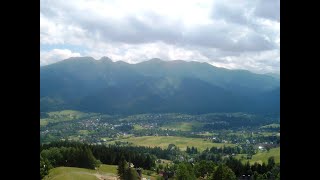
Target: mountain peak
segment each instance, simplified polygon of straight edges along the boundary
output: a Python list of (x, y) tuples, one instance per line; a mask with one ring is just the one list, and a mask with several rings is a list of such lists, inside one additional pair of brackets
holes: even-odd
[(88, 56), (84, 56), (82, 57), (71, 57), (64, 60), (96, 60), (92, 57)]
[(113, 62), (112, 59), (108, 58), (110, 57), (104, 56), (102, 57), (98, 60), (103, 61), (109, 61)]
[(153, 58), (145, 62), (159, 62), (157, 63), (162, 62), (163, 62), (165, 61), (159, 58)]

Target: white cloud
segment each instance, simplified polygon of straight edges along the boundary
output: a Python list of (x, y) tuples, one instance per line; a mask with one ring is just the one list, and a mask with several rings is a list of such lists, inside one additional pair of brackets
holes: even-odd
[(154, 58), (159, 58), (165, 60), (195, 60), (204, 61), (209, 59), (202, 55), (198, 50), (194, 50), (189, 48), (178, 47), (173, 45), (169, 45), (165, 43), (161, 42), (154, 42), (156, 43), (137, 44), (133, 45), (127, 44), (103, 44), (95, 45), (91, 46), (93, 50), (88, 51), (83, 54), (86, 56), (91, 56), (97, 59), (107, 54), (112, 60), (117, 61), (121, 60), (130, 63), (136, 63)]
[(209, 63), (215, 66), (222, 67), (230, 69), (239, 69), (248, 70), (257, 73), (269, 73), (267, 72), (276, 73), (280, 73), (280, 59), (279, 57), (280, 55), (278, 50), (269, 50), (271, 51), (256, 52), (246, 53), (242, 53), (238, 55), (234, 56), (222, 56), (216, 61), (210, 61)]
[(54, 49), (50, 51), (40, 51), (40, 65), (46, 65), (54, 63), (61, 60), (66, 59), (70, 57), (79, 57), (81, 56), (80, 53), (71, 52), (70, 50), (66, 49)]
[[(266, 2), (258, 0), (245, 1), (241, 0), (187, 0), (158, 0), (138, 0), (134, 1), (126, 0), (70, 0), (66, 1), (58, 0), (41, 0), (40, 15), (40, 45), (55, 45), (63, 47), (63, 45), (82, 46), (84, 50), (78, 53), (85, 56), (91, 56), (97, 59), (103, 56), (107, 56), (114, 60), (123, 60), (130, 63), (138, 62), (156, 57), (167, 60), (177, 59), (206, 61), (227, 68), (245, 68), (256, 72), (279, 71), (280, 52), (280, 29), (278, 1)], [(276, 52), (274, 56), (267, 55), (271, 52)], [(264, 56), (263, 60), (259, 59), (259, 55)]]

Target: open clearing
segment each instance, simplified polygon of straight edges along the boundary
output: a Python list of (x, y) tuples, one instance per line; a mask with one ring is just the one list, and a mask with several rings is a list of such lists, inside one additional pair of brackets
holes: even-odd
[[(82, 168), (70, 167), (59, 167), (51, 169), (49, 175), (48, 175), (43, 179), (46, 180), (117, 180), (117, 166), (115, 165), (110, 165), (102, 164), (99, 168), (98, 170), (94, 170)], [(153, 175), (149, 176), (145, 174), (142, 174), (142, 176), (148, 178), (150, 177), (151, 180), (155, 180), (157, 175)]]
[(271, 149), (270, 150), (269, 152), (260, 152), (252, 156), (252, 160), (251, 158), (250, 163), (258, 162), (259, 163), (265, 162), (266, 163), (268, 162), (268, 158), (272, 156), (275, 158), (275, 162), (278, 163), (280, 162), (280, 147)]
[(62, 110), (64, 111), (60, 111), (48, 112), (47, 115), (49, 117), (44, 118), (40, 118), (40, 126), (46, 126), (50, 121), (51, 123), (60, 122), (74, 120), (81, 118), (95, 116), (99, 114), (93, 113), (86, 113), (78, 111), (72, 110)]
[(117, 169), (117, 165), (106, 165), (104, 164), (100, 166), (98, 170), (94, 170), (82, 168), (70, 167), (59, 167), (51, 169), (49, 175), (44, 178), (44, 180), (97, 180), (101, 179), (112, 180), (116, 180)]
[(195, 122), (177, 122), (175, 123), (171, 123), (161, 127), (161, 129), (170, 129), (184, 131), (191, 131), (194, 129), (192, 128), (200, 127), (201, 125), (201, 123)]
[[(160, 147), (165, 149), (167, 148), (169, 144), (174, 144), (180, 148), (182, 150), (186, 150), (187, 146), (192, 147), (192, 146), (197, 147), (198, 150), (202, 151), (206, 149), (207, 148), (216, 147), (231, 146), (235, 146), (234, 144), (222, 143), (213, 143), (209, 141), (205, 141), (204, 139), (200, 138), (191, 138), (172, 136), (144, 136), (140, 137), (129, 137), (131, 138), (117, 140), (117, 141), (128, 142), (133, 144), (134, 145), (139, 146), (156, 147)], [(114, 143), (112, 140), (110, 143)]]
[[(267, 165), (268, 159), (269, 157), (273, 156), (275, 160), (276, 163), (280, 163), (280, 147), (276, 147), (278, 148), (272, 148), (268, 153), (267, 151), (263, 152), (259, 152), (251, 157), (253, 158), (249, 160), (250, 164), (254, 164), (256, 162), (262, 164), (264, 161)], [(236, 158), (241, 159), (241, 156), (247, 157), (246, 156), (245, 154), (238, 154), (236, 157)], [(242, 160), (243, 164), (244, 163), (248, 161), (245, 159)]]

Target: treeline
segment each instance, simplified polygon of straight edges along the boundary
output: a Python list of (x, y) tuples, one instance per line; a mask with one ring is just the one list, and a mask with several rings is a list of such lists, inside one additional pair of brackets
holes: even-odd
[[(40, 144), (40, 179), (49, 173), (50, 168), (61, 166), (68, 166), (94, 169), (101, 163), (122, 166), (122, 177), (132, 177), (136, 175), (133, 170), (137, 168), (141, 168), (147, 170), (154, 170), (165, 179), (172, 178), (188, 180), (199, 178), (216, 179), (222, 176), (232, 180), (235, 177), (251, 176), (256, 180), (269, 179), (279, 179), (280, 175), (280, 164), (276, 164), (273, 157), (269, 158), (267, 163), (243, 164), (240, 159), (235, 159), (231, 154), (243, 153), (243, 149), (236, 147), (211, 148), (199, 153), (197, 148), (193, 147), (188, 147), (186, 152), (181, 152), (177, 146), (170, 144), (167, 149), (144, 147), (121, 146), (111, 145), (107, 146), (101, 145), (93, 145), (77, 142), (63, 141), (59, 141), (48, 144)], [(169, 159), (174, 160), (171, 165), (155, 164), (156, 159)], [(130, 164), (134, 164), (134, 168), (130, 168)], [(225, 173), (227, 175), (221, 175)]]
[(239, 154), (247, 154), (247, 157), (250, 157), (256, 153), (256, 151), (252, 145), (244, 147), (237, 146), (233, 147), (227, 146), (220, 147), (222, 148), (214, 147), (208, 148), (201, 152), (198, 152), (197, 148), (196, 148), (192, 146), (191, 148), (187, 147), (186, 153), (187, 153), (192, 156), (195, 160), (196, 161), (206, 160), (216, 162), (214, 163), (222, 162), (223, 158), (226, 156), (233, 156)]
[(92, 153), (91, 149), (86, 146), (77, 146), (73, 147), (51, 147), (47, 149), (43, 149), (40, 153), (40, 179), (47, 175), (50, 169), (56, 167), (62, 166), (75, 167), (93, 169), (98, 166), (101, 162), (94, 157)]
[[(107, 145), (109, 146), (101, 145), (92, 145), (84, 143), (72, 141), (55, 141), (48, 144), (44, 144), (40, 145), (40, 151), (44, 150), (42, 149), (47, 149), (51, 147), (76, 147), (87, 146), (93, 153), (93, 155), (103, 163), (106, 164), (117, 164), (119, 159), (123, 153), (126, 160), (132, 160), (132, 157), (137, 154), (147, 154), (155, 156), (158, 158), (171, 160), (178, 155), (182, 153), (181, 152), (179, 148), (173, 144), (168, 144), (168, 148), (164, 149), (157, 147), (132, 146), (128, 147), (127, 146)], [(117, 158), (110, 158), (112, 157), (119, 157)], [(130, 153), (134, 153), (134, 155), (132, 154)]]
[(232, 157), (222, 159), (224, 160), (220, 162), (216, 163), (212, 161), (203, 160), (193, 163), (183, 162), (169, 166), (164, 167), (162, 166), (158, 166), (157, 169), (158, 174), (162, 174), (163, 179), (169, 179), (171, 178), (187, 180), (201, 179), (220, 180), (236, 180), (237, 178), (241, 178), (259, 180), (280, 180), (280, 164), (275, 164), (273, 157), (269, 157), (267, 165), (266, 163), (261, 164), (255, 163), (251, 166), (248, 161), (245, 165), (239, 160)]
[(130, 133), (134, 134), (136, 136), (178, 136), (194, 138), (202, 138), (203, 136), (195, 134), (191, 134), (193, 133), (177, 130), (178, 131), (169, 130), (165, 130), (158, 128), (160, 129), (149, 129), (137, 130), (133, 130), (128, 133)]
[(110, 146), (98, 145), (92, 145), (84, 143), (77, 142), (63, 141), (58, 141), (48, 144), (40, 144), (40, 156), (41, 160), (40, 164), (41, 173), (42, 171), (41, 177), (45, 176), (48, 172), (50, 168), (54, 167), (63, 166), (86, 168), (94, 169), (98, 165), (101, 163), (106, 164), (117, 165), (122, 157), (127, 161), (133, 163), (136, 167), (140, 167), (148, 170), (155, 166), (155, 162), (156, 158), (162, 158), (167, 159), (171, 157), (175, 157), (179, 150), (171, 149), (163, 150), (160, 148), (136, 147), (127, 147), (111, 145)]

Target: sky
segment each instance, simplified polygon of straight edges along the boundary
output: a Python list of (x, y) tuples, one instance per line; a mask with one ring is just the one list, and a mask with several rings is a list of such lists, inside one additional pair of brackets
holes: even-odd
[(124, 61), (130, 63), (137, 63), (154, 58), (159, 58), (167, 61), (174, 60), (180, 60), (206, 62), (215, 66), (231, 69), (243, 69), (258, 73), (280, 73), (280, 0), (133, 0), (40, 0), (40, 66), (51, 64), (71, 57), (90, 56), (96, 59), (106, 56), (115, 61)]

